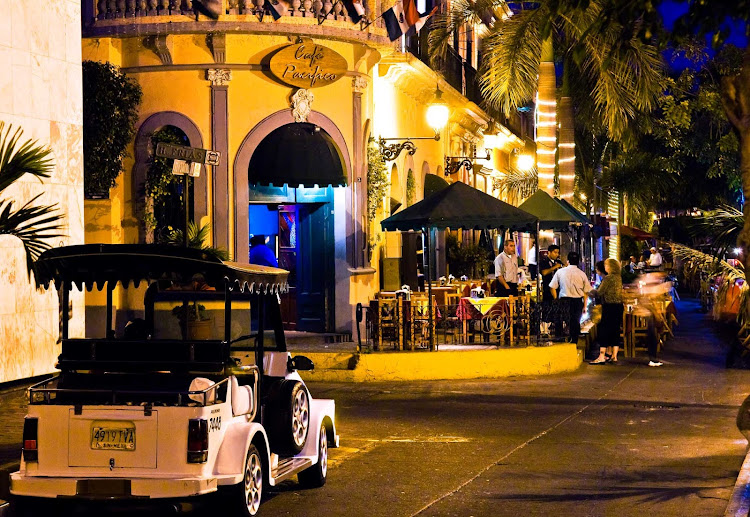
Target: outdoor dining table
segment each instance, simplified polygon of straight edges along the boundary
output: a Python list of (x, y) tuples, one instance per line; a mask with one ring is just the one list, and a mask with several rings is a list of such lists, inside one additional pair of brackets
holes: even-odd
[[(637, 318), (646, 318), (651, 317), (647, 314), (642, 314), (637, 311), (637, 304), (630, 300), (626, 300), (625, 307), (623, 314), (623, 330), (622, 334), (624, 351), (625, 357), (635, 357), (635, 345), (639, 332), (645, 333), (645, 328), (642, 327), (643, 321), (639, 326)], [(666, 332), (671, 333), (671, 316), (677, 316), (676, 305), (670, 296), (654, 302), (659, 313), (656, 317), (661, 318), (666, 326), (662, 334)], [(659, 328), (659, 323), (657, 322), (657, 328)]]
[(498, 332), (502, 331), (501, 327), (510, 328), (510, 310), (508, 297), (488, 297), (482, 298), (462, 297), (459, 302), (456, 314), (462, 323), (462, 330), (464, 342), (467, 342), (468, 324), (471, 321), (482, 321), (482, 331), (488, 339), (490, 333)]

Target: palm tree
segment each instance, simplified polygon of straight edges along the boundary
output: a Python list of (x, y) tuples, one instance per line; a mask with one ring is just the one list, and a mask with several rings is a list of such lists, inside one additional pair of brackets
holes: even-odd
[[(631, 18), (626, 26), (610, 15), (614, 0), (593, 0), (584, 3), (573, 0), (542, 0), (533, 4), (534, 8), (521, 10), (504, 20), (499, 17), (488, 27), (482, 43), (482, 62), (480, 86), (488, 104), (507, 113), (535, 98), (544, 42), (551, 37), (556, 49), (556, 58), (562, 62), (568, 78), (583, 82), (586, 86), (589, 101), (586, 106), (575, 106), (576, 110), (586, 109), (594, 121), (605, 127), (610, 138), (620, 140), (625, 136), (631, 122), (638, 114), (650, 111), (661, 93), (661, 76), (662, 62), (658, 49), (641, 38), (642, 21)], [(486, 12), (497, 13), (505, 4), (504, 0), (456, 0), (449, 14), (435, 21), (430, 37), (431, 55), (439, 60), (445, 53), (455, 31), (467, 24), (476, 25), (487, 19)]]
[[(0, 199), (0, 233), (14, 236), (21, 240), (25, 251), (27, 268), (29, 275), (33, 269), (33, 263), (43, 251), (51, 247), (47, 240), (63, 236), (60, 230), (64, 227), (61, 223), (63, 216), (57, 209), (57, 205), (32, 206), (42, 194), (38, 194), (18, 209), (14, 209), (14, 200)], [(8, 187), (26, 174), (30, 174), (40, 179), (49, 177), (53, 167), (50, 149), (40, 145), (35, 141), (27, 140), (21, 144), (20, 140), (23, 132), (20, 128), (14, 129), (0, 120), (0, 194)]]

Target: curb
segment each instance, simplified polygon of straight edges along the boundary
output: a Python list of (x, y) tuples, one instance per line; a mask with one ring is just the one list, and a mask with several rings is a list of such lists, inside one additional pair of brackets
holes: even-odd
[(747, 517), (750, 513), (750, 453), (748, 453), (743, 463), (739, 473), (727, 507), (724, 516), (727, 517)]
[[(321, 368), (326, 364), (322, 354), (316, 354), (318, 369), (299, 373), (305, 381), (344, 382), (414, 381), (431, 380), (448, 380), (547, 375), (576, 371), (583, 362), (583, 354), (575, 344), (563, 343), (549, 346), (484, 350), (432, 352), (422, 351), (360, 354), (356, 361), (351, 361), (348, 368)], [(342, 364), (339, 357), (334, 363)]]

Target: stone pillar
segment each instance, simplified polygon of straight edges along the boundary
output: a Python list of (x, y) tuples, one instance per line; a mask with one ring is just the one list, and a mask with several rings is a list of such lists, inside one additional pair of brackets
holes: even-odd
[(353, 231), (349, 238), (351, 239), (349, 248), (351, 252), (349, 259), (350, 266), (356, 268), (367, 267), (367, 244), (363, 226), (366, 224), (367, 196), (366, 155), (365, 144), (362, 129), (362, 96), (368, 86), (368, 79), (362, 76), (358, 76), (352, 79), (353, 95), (353, 162), (351, 183), (352, 199), (352, 211)]
[[(228, 112), (228, 84), (231, 79), (231, 69), (207, 69), (207, 78), (211, 83), (211, 135), (212, 149), (219, 152), (221, 156), (218, 166), (213, 166), (212, 183), (213, 198), (212, 203), (212, 223), (213, 245), (229, 250), (234, 250), (234, 245), (230, 246), (229, 239), (229, 233), (231, 222), (229, 216), (229, 173)], [(235, 260), (246, 262), (248, 257), (231, 257)]]

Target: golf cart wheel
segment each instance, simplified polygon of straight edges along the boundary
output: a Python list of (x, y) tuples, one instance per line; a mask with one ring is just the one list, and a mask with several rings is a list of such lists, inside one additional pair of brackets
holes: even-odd
[(321, 424), (318, 442), (318, 462), (312, 466), (298, 474), (299, 483), (304, 487), (311, 488), (316, 488), (321, 487), (325, 484), (327, 476), (328, 456), (328, 440), (325, 425)]
[(250, 445), (247, 454), (244, 468), (242, 481), (238, 484), (231, 487), (232, 491), (231, 498), (227, 501), (231, 506), (231, 514), (240, 517), (252, 517), (258, 515), (263, 494), (264, 481), (267, 477), (264, 472), (264, 466), (259, 452), (255, 445)]
[(298, 454), (302, 449), (307, 439), (310, 421), (310, 404), (308, 392), (302, 382), (291, 380), (283, 380), (272, 387), (268, 403), (266, 407), (269, 412), (267, 424), (267, 430), (271, 451), (283, 456), (292, 456)]

